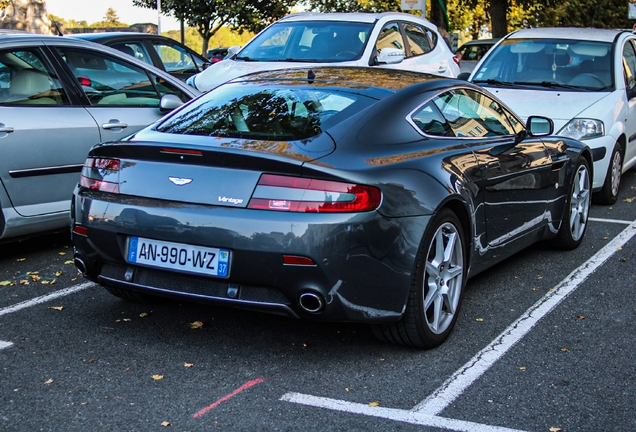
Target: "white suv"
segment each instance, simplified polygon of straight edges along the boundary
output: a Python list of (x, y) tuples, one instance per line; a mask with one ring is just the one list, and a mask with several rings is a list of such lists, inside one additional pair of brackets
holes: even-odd
[(581, 140), (593, 150), (594, 172), (593, 186), (598, 203), (613, 204), (617, 199), (621, 174), (636, 164), (636, 36), (632, 32), (618, 30), (583, 28), (536, 28), (516, 31), (508, 35), (489, 51), (469, 76), (469, 80), (488, 89), (524, 118), (535, 114), (549, 117), (554, 121), (556, 134)]
[(230, 58), (211, 65), (204, 71), (190, 78), (187, 83), (202, 91), (207, 91), (232, 79), (259, 71), (326, 65), (343, 66), (383, 67), (431, 73), (455, 78), (461, 71), (453, 54), (433, 24), (425, 19), (407, 13), (387, 12), (380, 13), (302, 13), (289, 15), (272, 24), (257, 35), (244, 47)]

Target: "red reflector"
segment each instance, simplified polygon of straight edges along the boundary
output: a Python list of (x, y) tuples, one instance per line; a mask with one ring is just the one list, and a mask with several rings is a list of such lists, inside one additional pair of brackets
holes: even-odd
[(283, 264), (288, 265), (293, 265), (316, 266), (316, 263), (310, 258), (301, 256), (287, 255), (283, 255)]
[(87, 227), (82, 226), (78, 225), (75, 225), (73, 228), (73, 232), (80, 235), (85, 236), (87, 235)]
[(77, 77), (77, 78), (80, 84), (81, 85), (90, 87), (92, 84), (91, 80), (88, 77), (82, 76)]

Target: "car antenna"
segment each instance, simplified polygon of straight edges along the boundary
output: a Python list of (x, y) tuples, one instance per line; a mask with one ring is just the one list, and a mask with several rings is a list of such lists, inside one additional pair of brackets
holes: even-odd
[(59, 27), (58, 22), (53, 20), (52, 22), (58, 34), (58, 36), (65, 36)]
[(315, 73), (311, 70), (309, 70), (307, 74), (308, 85), (309, 84), (313, 84), (314, 82), (315, 77), (316, 77)]

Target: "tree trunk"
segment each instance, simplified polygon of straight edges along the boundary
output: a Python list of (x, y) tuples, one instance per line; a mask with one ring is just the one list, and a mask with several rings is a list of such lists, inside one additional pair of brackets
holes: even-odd
[(490, 13), (492, 29), (492, 34), (493, 38), (499, 38), (504, 36), (508, 33), (507, 26), (507, 14), (508, 0), (490, 0)]
[[(430, 5), (431, 5), (430, 10), (430, 16), (429, 21), (436, 25), (439, 28), (446, 30), (446, 23), (445, 19), (444, 12), (438, 0), (431, 0)], [(446, 0), (442, 0), (445, 8), (446, 6)]]

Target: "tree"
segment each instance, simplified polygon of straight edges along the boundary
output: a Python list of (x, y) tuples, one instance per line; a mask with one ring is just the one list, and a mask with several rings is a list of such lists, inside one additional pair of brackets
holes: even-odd
[(119, 18), (116, 12), (113, 8), (108, 8), (104, 17), (104, 21), (113, 25), (120, 25)]
[[(218, 32), (221, 28), (226, 26), (241, 33), (245, 31), (257, 32), (272, 22), (287, 14), (292, 7), (296, 4), (298, 0), (236, 0), (231, 2), (224, 0), (163, 0), (161, 4), (162, 11), (170, 15), (196, 29), (203, 39), (202, 50), (204, 56), (207, 52), (210, 38)], [(134, 5), (153, 9), (157, 8), (157, 0), (133, 0)]]

